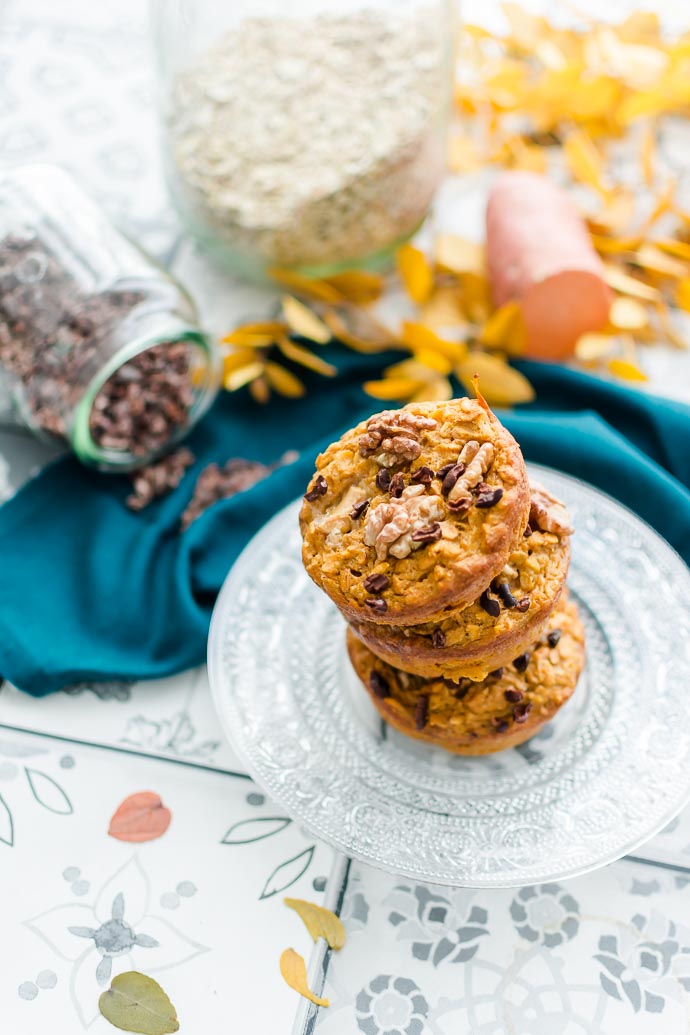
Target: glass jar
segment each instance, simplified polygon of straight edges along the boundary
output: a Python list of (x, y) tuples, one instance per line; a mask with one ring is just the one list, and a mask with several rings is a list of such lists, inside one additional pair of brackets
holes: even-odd
[(60, 167), (36, 165), (16, 168), (0, 175), (0, 418), (23, 424), (38, 435), (69, 444), (81, 461), (106, 470), (130, 470), (149, 462), (183, 437), (210, 405), (218, 385), (213, 348), (198, 326), (193, 303), (181, 287), (154, 261), (114, 228), (98, 207)]
[(326, 275), (356, 266), (380, 269), (389, 266), (397, 246), (413, 234), (424, 219), (444, 173), (447, 124), (452, 90), (456, 0), (234, 0), (224, 5), (213, 0), (151, 0), (152, 22), (157, 54), (165, 163), (171, 193), (186, 226), (225, 269), (261, 279), (272, 266), (313, 275)]

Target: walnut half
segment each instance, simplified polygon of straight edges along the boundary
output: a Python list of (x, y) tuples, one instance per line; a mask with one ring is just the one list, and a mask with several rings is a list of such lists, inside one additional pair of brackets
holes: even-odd
[(531, 481), (531, 504), (529, 522), (532, 528), (562, 537), (571, 535), (573, 531), (568, 512), (563, 504), (552, 497), (537, 483)]
[[(431, 527), (444, 516), (444, 504), (440, 497), (426, 494), (424, 485), (410, 485), (404, 489), (400, 498), (394, 498), (387, 502), (381, 504), (369, 513), (364, 532), (364, 543), (369, 546), (375, 546), (378, 560), (384, 559), (389, 555), (401, 559), (434, 539), (436, 530)], [(438, 528), (439, 538), (442, 530)], [(423, 534), (428, 529), (429, 535)]]
[(433, 419), (401, 410), (397, 411), (387, 410), (373, 416), (367, 421), (367, 430), (359, 437), (359, 452), (364, 457), (374, 456), (379, 466), (389, 468), (403, 461), (411, 461), (417, 458), (421, 452), (420, 436), (423, 430), (431, 430), (437, 426), (437, 422)]

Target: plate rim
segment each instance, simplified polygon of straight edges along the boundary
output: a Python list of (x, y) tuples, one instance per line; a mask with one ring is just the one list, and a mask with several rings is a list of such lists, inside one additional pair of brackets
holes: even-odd
[[(252, 537), (239, 554), (226, 575), (212, 612), (207, 645), (207, 665), (213, 703), (224, 733), (249, 775), (259, 787), (263, 786), (257, 768), (241, 743), (235, 738), (221, 698), (220, 682), (221, 674), (216, 672), (216, 664), (222, 653), (223, 627), (221, 620), (225, 600), (233, 591), (235, 579), (234, 573), (247, 554), (253, 550), (258, 539), (270, 538), (271, 528), (282, 521), (287, 513), (296, 509), (302, 498), (297, 497), (277, 511)], [(404, 867), (391, 867), (363, 851), (345, 845), (336, 838), (313, 829), (307, 816), (287, 805), (270, 790), (269, 794), (290, 818), (306, 827), (312, 835), (345, 857), (356, 860), (381, 871), (403, 878), (445, 887), (483, 889), (516, 888), (527, 886), (534, 882), (517, 879), (493, 879), (477, 882), (437, 876), (431, 881)], [(690, 802), (690, 780), (685, 792), (646, 833), (627, 842), (619, 849), (615, 849), (591, 863), (563, 869), (552, 876), (541, 878), (538, 883), (569, 880), (595, 871), (634, 853), (642, 846), (662, 831)], [(527, 467), (529, 473), (537, 478), (543, 477), (547, 482), (550, 475), (563, 479), (606, 500), (653, 536), (658, 542), (684, 570), (690, 587), (690, 570), (679, 553), (654, 527), (617, 499), (586, 480), (546, 465), (528, 462)]]

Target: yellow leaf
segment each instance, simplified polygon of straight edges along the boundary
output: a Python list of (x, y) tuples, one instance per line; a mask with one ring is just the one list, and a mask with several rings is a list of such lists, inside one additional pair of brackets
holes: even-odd
[(315, 943), (319, 937), (323, 937), (331, 949), (338, 950), (344, 946), (346, 938), (345, 928), (338, 916), (328, 909), (301, 899), (285, 898), (284, 901), (287, 906), (295, 911), (304, 923)]
[(676, 304), (681, 308), (690, 313), (690, 277), (685, 277), (679, 281), (676, 291)]
[(406, 399), (420, 389), (423, 385), (419, 381), (411, 378), (398, 377), (375, 381), (367, 381), (363, 386), (365, 392), (377, 399), (386, 401)]
[(570, 133), (564, 143), (564, 154), (572, 176), (578, 181), (590, 186), (603, 196), (607, 193), (604, 184), (604, 171), (602, 159), (598, 151), (588, 134), (583, 130), (578, 129)]
[(424, 365), (417, 358), (410, 358), (389, 366), (385, 368), (384, 372), (385, 378), (404, 378), (417, 381), (421, 383), (437, 379), (437, 372)]
[(621, 293), (649, 301), (654, 301), (661, 297), (657, 289), (625, 273), (617, 267), (605, 264), (604, 269), (604, 279), (611, 288)]
[(642, 136), (641, 151), (641, 163), (644, 180), (648, 187), (654, 183), (654, 166), (656, 150), (656, 126), (654, 122), (650, 122), (643, 132)]
[(458, 327), (462, 332), (468, 329), (463, 308), (460, 299), (460, 293), (457, 285), (445, 285), (436, 289), (428, 301), (419, 309), (419, 321), (426, 326), (433, 329), (449, 328)]
[(438, 236), (435, 243), (435, 257), (439, 268), (457, 274), (470, 273), (484, 275), (486, 266), (485, 253), (485, 248), (483, 244), (465, 239), (452, 233), (445, 233)]
[(327, 1007), (331, 1004), (328, 999), (316, 996), (308, 987), (305, 960), (293, 948), (285, 949), (280, 958), (280, 972), (287, 985), (317, 1006)]
[(260, 362), (257, 358), (257, 354), (252, 349), (244, 348), (231, 352), (222, 358), (223, 377), (225, 377), (234, 371), (249, 364)]
[(522, 318), (520, 302), (510, 301), (494, 311), (484, 325), (479, 334), (480, 341), (486, 346), (492, 348), (503, 348), (512, 355), (518, 355), (524, 353), (525, 339), (525, 328)]
[(258, 377), (249, 384), (249, 391), (255, 402), (262, 404), (266, 404), (270, 397), (270, 389), (264, 376)]
[(230, 391), (234, 391), (242, 387), (262, 374), (264, 369), (264, 363), (259, 361), (255, 361), (239, 368), (225, 375), (223, 379), (223, 384), (226, 390)]
[(282, 312), (286, 322), (293, 333), (317, 343), (324, 344), (331, 340), (332, 335), (328, 327), (309, 309), (302, 303), (292, 296), (287, 295), (282, 298)]
[(616, 346), (616, 342), (615, 338), (609, 335), (592, 333), (588, 333), (581, 336), (576, 343), (575, 348), (575, 354), (576, 358), (583, 362), (591, 362), (605, 357), (611, 354), (614, 350)]
[(262, 345), (271, 345), (277, 336), (284, 333), (286, 329), (285, 324), (280, 321), (263, 321), (246, 324), (238, 327), (221, 339), (222, 343), (240, 346), (256, 347)]
[(285, 357), (323, 376), (332, 377), (338, 373), (337, 368), (302, 346), (298, 345), (284, 335), (276, 341), (278, 347)]
[(409, 347), (412, 351), (417, 352), (422, 349), (438, 352), (454, 363), (462, 361), (467, 355), (468, 350), (466, 343), (447, 340), (440, 337), (432, 330), (422, 324), (410, 321), (404, 321), (401, 336), (401, 342)]
[(264, 368), (264, 373), (271, 387), (285, 397), (296, 398), (303, 396), (306, 392), (306, 388), (300, 379), (281, 365), (274, 362), (266, 362)]
[(595, 214), (587, 217), (589, 228), (595, 233), (604, 234), (619, 233), (632, 222), (635, 210), (635, 199), (632, 192), (625, 190), (619, 190), (609, 196), (603, 208)]
[(278, 268), (271, 268), (267, 270), (267, 275), (277, 283), (297, 294), (305, 297), (330, 303), (336, 303), (342, 301), (342, 296), (336, 288), (322, 280), (308, 277), (290, 270), (285, 270)]
[(417, 304), (423, 304), (430, 296), (433, 288), (433, 272), (423, 252), (410, 244), (405, 244), (398, 251), (396, 257), (398, 270), (408, 295)]
[(399, 340), (392, 331), (371, 315), (367, 310), (344, 303), (336, 309), (326, 311), (323, 315), (324, 321), (335, 338), (354, 350), (363, 353), (376, 353), (394, 348), (399, 345)]
[(472, 378), (478, 374), (481, 392), (490, 405), (505, 406), (529, 402), (535, 398), (534, 388), (523, 375), (497, 356), (479, 352), (474, 352), (464, 361), (456, 367), (456, 374), (468, 391), (472, 391)]
[(654, 304), (662, 331), (668, 343), (679, 349), (685, 350), (689, 347), (690, 343), (684, 336), (679, 333), (674, 325), (668, 306), (664, 300), (660, 298)]
[(652, 244), (644, 244), (635, 252), (634, 259), (635, 263), (650, 272), (665, 277), (681, 277), (689, 272), (687, 266), (681, 261), (665, 254)]
[(470, 320), (475, 323), (482, 323), (488, 318), (490, 311), (490, 296), (488, 278), (484, 275), (479, 275), (472, 273), (467, 273), (460, 276), (460, 295), (463, 306)]
[(672, 238), (654, 239), (655, 247), (667, 254), (675, 257), (685, 262), (690, 263), (690, 243)]
[(666, 186), (659, 196), (654, 207), (649, 215), (644, 221), (639, 229), (640, 234), (644, 234), (664, 215), (672, 208), (676, 189), (676, 181), (673, 179), (668, 182)]
[(609, 372), (620, 378), (631, 381), (643, 382), (648, 380), (647, 376), (640, 369), (637, 365), (628, 360), (617, 358), (612, 358), (607, 363), (607, 368)]
[(591, 234), (591, 240), (596, 250), (601, 254), (611, 254), (618, 255), (627, 253), (635, 250), (641, 245), (641, 239), (639, 236), (631, 237), (603, 237), (595, 234)]
[(583, 76), (571, 93), (567, 101), (569, 112), (573, 119), (579, 122), (584, 122), (607, 116), (618, 102), (622, 92), (620, 84), (610, 77), (602, 75), (587, 77)]
[(446, 376), (452, 372), (452, 363), (447, 357), (438, 352), (431, 349), (422, 348), (415, 351), (414, 355), (418, 362), (429, 369)]
[(454, 135), (449, 139), (447, 163), (451, 171), (456, 173), (471, 172), (481, 168), (482, 162), (481, 154), (478, 145), (471, 137), (460, 135)]
[(637, 300), (627, 297), (617, 297), (612, 302), (609, 314), (609, 323), (618, 330), (631, 331), (639, 330), (647, 326), (649, 322), (649, 316), (646, 308)]
[(414, 402), (423, 401), (444, 401), (452, 398), (453, 394), (452, 386), (447, 378), (440, 377), (427, 382), (415, 393), (410, 397), (410, 401)]
[(365, 305), (376, 301), (382, 293), (384, 285), (383, 279), (380, 274), (362, 270), (353, 269), (324, 278), (324, 282), (337, 290), (342, 297), (353, 303)]

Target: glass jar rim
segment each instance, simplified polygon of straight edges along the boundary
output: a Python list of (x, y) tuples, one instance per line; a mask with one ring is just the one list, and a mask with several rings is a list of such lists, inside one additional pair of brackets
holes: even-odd
[[(155, 333), (144, 335), (124, 344), (93, 377), (75, 409), (73, 424), (68, 437), (77, 458), (86, 465), (104, 470), (126, 473), (142, 467), (169, 451), (170, 447), (181, 439), (209, 408), (214, 398), (217, 385), (217, 362), (216, 353), (208, 337), (199, 330), (182, 323), (160, 327)], [(141, 456), (135, 455), (129, 451), (104, 448), (95, 441), (91, 433), (90, 418), (96, 396), (108, 380), (122, 365), (153, 347), (167, 342), (186, 342), (198, 346), (207, 359), (204, 378), (201, 384), (194, 385), (195, 399), (187, 414), (187, 419), (163, 445)]]

